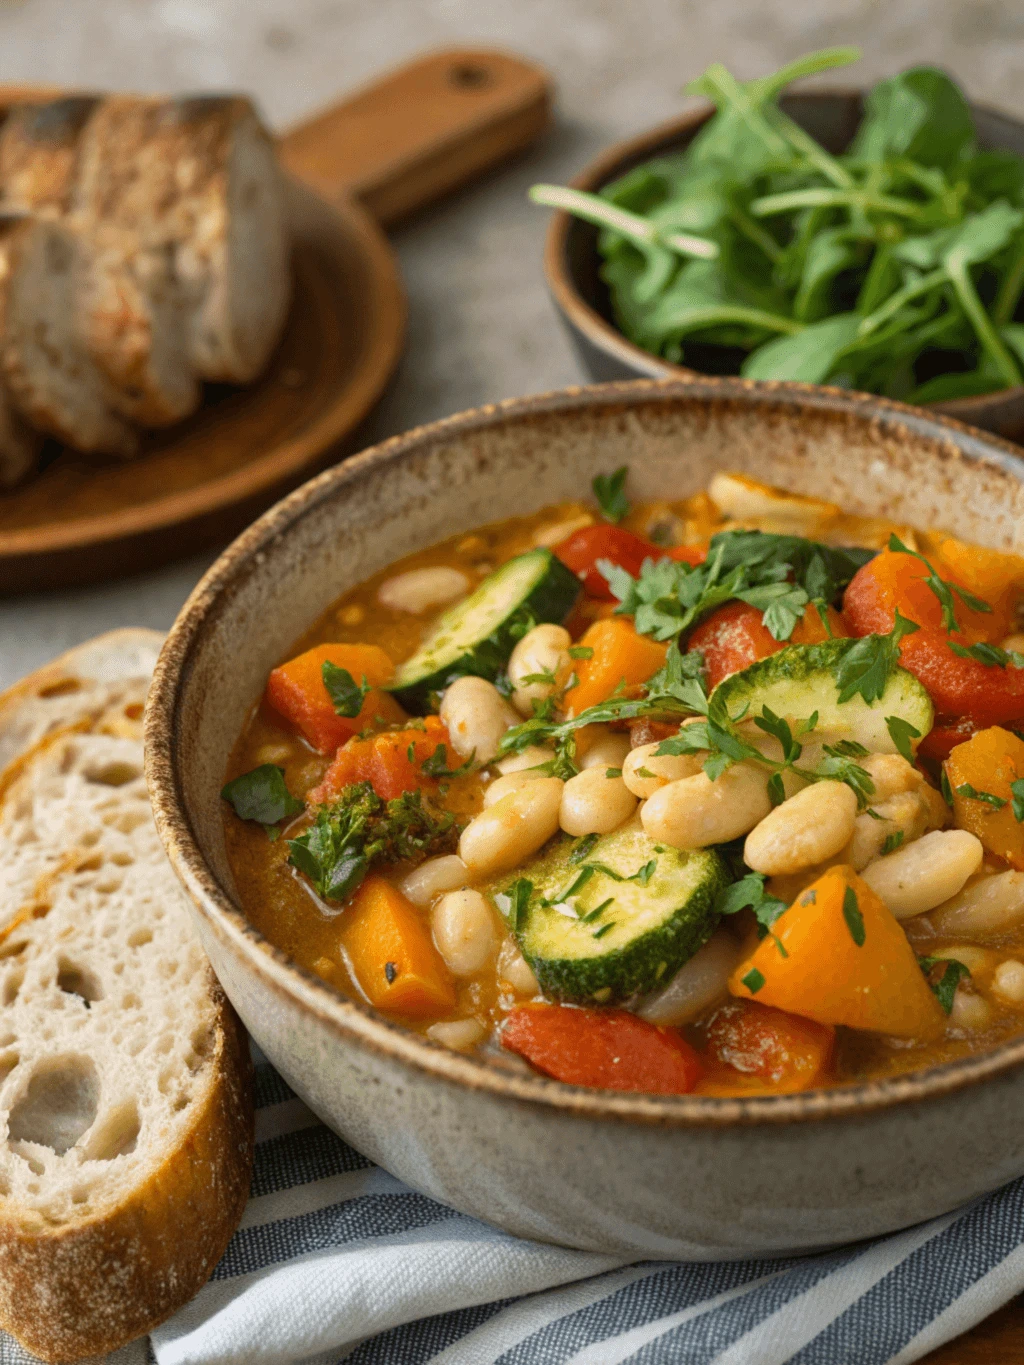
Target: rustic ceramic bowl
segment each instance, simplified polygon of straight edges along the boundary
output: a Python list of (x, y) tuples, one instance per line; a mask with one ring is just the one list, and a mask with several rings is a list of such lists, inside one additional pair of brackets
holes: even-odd
[[(544, 264), (549, 289), (588, 375), (599, 381), (646, 377), (691, 376), (697, 372), (664, 360), (631, 343), (614, 324), (608, 290), (600, 277), (601, 259), (597, 250), (598, 228), (562, 212), (554, 214), (546, 241)], [(631, 139), (609, 147), (571, 183), (577, 188), (596, 192), (644, 161), (682, 152), (714, 111), (702, 108)], [(781, 102), (783, 110), (835, 154), (849, 145), (864, 112), (861, 92), (854, 90), (820, 90), (784, 96)], [(989, 394), (929, 405), (930, 409), (1014, 440), (1024, 439), (1024, 387), (1019, 386)], [(971, 105), (980, 145), (1024, 154), (1024, 124), (997, 111)]]
[(218, 559), (179, 615), (158, 663), (147, 712), (147, 773), (160, 833), (194, 910), (198, 930), (223, 986), (257, 1042), (310, 1107), (357, 1148), (422, 1192), (522, 1236), (632, 1257), (725, 1258), (815, 1248), (879, 1234), (939, 1214), (1024, 1172), (1024, 1037), (983, 1055), (881, 1083), (751, 1100), (648, 1096), (583, 1090), (450, 1052), (386, 1020), (302, 970), (246, 923), (224, 850), (220, 789), (230, 749), (272, 666), (337, 595), (400, 556), (461, 531), (585, 492), (595, 474), (628, 462), (633, 497), (683, 496), (704, 488), (716, 470), (738, 470), (869, 513), (924, 526), (955, 527), (959, 536), (1024, 553), (1024, 469), (1009, 447), (974, 430), (881, 400), (799, 385), (756, 385), (737, 380), (675, 380), (574, 389), (469, 412), (395, 438), (310, 481), (255, 523)]

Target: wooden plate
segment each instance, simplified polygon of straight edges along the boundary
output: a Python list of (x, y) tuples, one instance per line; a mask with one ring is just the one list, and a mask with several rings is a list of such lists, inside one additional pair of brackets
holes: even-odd
[[(505, 54), (461, 50), (432, 54), (400, 69), (282, 137), (280, 155), (291, 176), (287, 194), (294, 237), (294, 301), (281, 343), (264, 377), (247, 389), (208, 387), (204, 405), (188, 422), (148, 437), (143, 453), (132, 462), (101, 461), (52, 445), (42, 472), (11, 493), (0, 495), (0, 591), (10, 592), (75, 584), (150, 567), (230, 537), (278, 496), (349, 449), (356, 429), (377, 402), (401, 355), (405, 332), (406, 308), (398, 267), (380, 225), (393, 222), (529, 145), (547, 125), (550, 113), (550, 85), (544, 72)], [(19, 90), (0, 92), (0, 104), (54, 93)]]

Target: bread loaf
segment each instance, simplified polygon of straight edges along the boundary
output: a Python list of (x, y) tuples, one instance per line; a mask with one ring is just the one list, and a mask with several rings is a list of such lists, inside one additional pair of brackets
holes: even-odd
[(242, 1213), (251, 1169), (253, 1120), (250, 1067), (244, 1036), (205, 959), (153, 825), (142, 772), (140, 715), (154, 649), (151, 632), (116, 632), (64, 657), (0, 699), (0, 753), (30, 741), (0, 776), (0, 1324), (45, 1361), (71, 1361), (116, 1349), (155, 1325), (187, 1300), (210, 1275)]

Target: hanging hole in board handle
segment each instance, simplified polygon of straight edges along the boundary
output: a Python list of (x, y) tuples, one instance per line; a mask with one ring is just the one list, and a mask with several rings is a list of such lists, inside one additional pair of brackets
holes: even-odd
[(382, 225), (391, 225), (529, 147), (551, 123), (552, 83), (545, 70), (510, 53), (483, 49), (450, 49), (426, 54), (380, 76), (360, 90), (284, 134), (277, 144), (284, 167), (326, 199), (355, 198)]

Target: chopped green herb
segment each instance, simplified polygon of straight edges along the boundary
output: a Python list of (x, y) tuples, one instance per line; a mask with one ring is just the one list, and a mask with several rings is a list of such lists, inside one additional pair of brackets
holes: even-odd
[(897, 609), (893, 631), (886, 635), (871, 634), (854, 641), (844, 654), (837, 671), (837, 681), (840, 703), (845, 702), (860, 694), (869, 704), (883, 697), (889, 679), (899, 664), (899, 642), (907, 635), (919, 631), (919, 626), (901, 615)]
[(889, 716), (884, 719), (890, 736), (898, 751), (910, 764), (914, 763), (915, 757), (910, 741), (921, 738), (921, 732), (909, 722), (899, 716)]
[(956, 793), (964, 798), (985, 803), (998, 810), (1007, 805), (1007, 799), (983, 790), (978, 790), (967, 782), (956, 787)]
[(517, 878), (505, 891), (494, 898), (497, 905), (506, 918), (513, 932), (517, 932), (522, 928), (534, 890), (533, 883), (526, 878)]
[(773, 807), (781, 805), (786, 798), (783, 778), (781, 773), (776, 772), (769, 777), (767, 788), (769, 798)]
[(765, 984), (766, 980), (762, 973), (756, 968), (752, 968), (742, 979), (742, 983), (752, 994), (756, 994)]
[(577, 660), (586, 660), (593, 657), (594, 651), (592, 647), (580, 645), (574, 645), (569, 647), (567, 652), (570, 658)]
[(719, 895), (715, 905), (716, 914), (724, 917), (748, 908), (752, 910), (760, 928), (762, 937), (771, 929), (775, 922), (787, 909), (785, 902), (766, 893), (764, 885), (766, 879), (764, 874), (751, 872), (728, 887)]
[(271, 840), (277, 839), (279, 833), (277, 826), (279, 822), (304, 810), (304, 803), (290, 795), (285, 780), (284, 769), (276, 765), (264, 764), (234, 779), (223, 787), (221, 797), (233, 807), (239, 819), (260, 823)]
[(622, 773), (622, 768), (607, 768), (605, 771), (606, 778), (611, 779), (621, 777)]
[(614, 928), (616, 923), (615, 921), (610, 921), (603, 925), (593, 933), (593, 939), (599, 939)]
[(544, 669), (536, 672), (524, 675), (519, 679), (518, 686), (537, 684), (547, 685), (554, 687), (556, 684), (556, 678), (554, 672), (549, 669)]
[(863, 917), (859, 907), (856, 892), (852, 886), (847, 886), (844, 893), (843, 904), (843, 916), (855, 944), (859, 947), (864, 945), (866, 935)]
[(615, 903), (613, 897), (609, 897), (592, 910), (582, 917), (581, 923), (591, 923), (600, 917), (607, 908)]
[(593, 491), (605, 519), (610, 522), (617, 523), (623, 520), (629, 513), (630, 505), (623, 491), (628, 474), (628, 466), (623, 465), (608, 475), (597, 475), (592, 482)]
[(943, 763), (940, 776), (940, 787), (943, 798), (948, 806), (953, 806), (953, 793), (946, 769)]
[(581, 838), (570, 853), (568, 861), (573, 864), (581, 863), (587, 858), (599, 839), (599, 835), (592, 833)]
[(637, 776), (647, 779), (656, 779), (657, 775), (645, 767), (637, 767), (634, 771)]
[(918, 552), (910, 549), (899, 538), (896, 534), (891, 533), (887, 547), (892, 551), (907, 554), (919, 560), (930, 572), (924, 581), (940, 603), (944, 627), (948, 633), (959, 632), (960, 628), (956, 617), (954, 594), (969, 608), (979, 612), (990, 613), (992, 609), (991, 605), (962, 588), (941, 578), (929, 560)]
[[(944, 1012), (949, 1015), (952, 1009), (957, 988), (961, 980), (970, 978), (971, 974), (966, 965), (955, 959), (932, 956), (918, 958), (919, 963)], [(937, 981), (934, 977), (934, 968), (943, 967), (942, 974)]]
[(319, 808), (314, 824), (289, 842), (290, 863), (311, 881), (322, 900), (343, 901), (356, 890), (374, 863), (404, 861), (453, 850), (459, 834), (452, 813), (437, 811), (426, 802), (421, 791), (406, 793), (385, 803), (367, 781), (346, 787), (336, 801)]
[(475, 760), (475, 749), (464, 763), (455, 769), (448, 767), (447, 752), (445, 744), (439, 744), (432, 755), (423, 761), (421, 768), (425, 775), (438, 779), (458, 777), (466, 774), (472, 770)]
[(1024, 667), (1024, 656), (1014, 651), (1007, 651), (998, 646), (983, 642), (968, 646), (950, 641), (950, 648), (958, 657), (971, 658), (987, 666), (996, 666), (1005, 668), (1009, 663), (1018, 668)]
[(326, 660), (321, 669), (323, 681), (336, 714), (341, 717), (352, 718), (358, 716), (362, 708), (365, 697), (372, 689), (364, 675), (361, 683), (357, 683), (349, 671)]
[(1015, 819), (1019, 822), (1024, 822), (1024, 779), (1018, 779), (1010, 783), (1010, 789), (1012, 796), (1012, 808)]
[(882, 856), (886, 856), (897, 850), (904, 842), (905, 838), (905, 834), (903, 830), (896, 830), (887, 835), (884, 841), (881, 852)]

